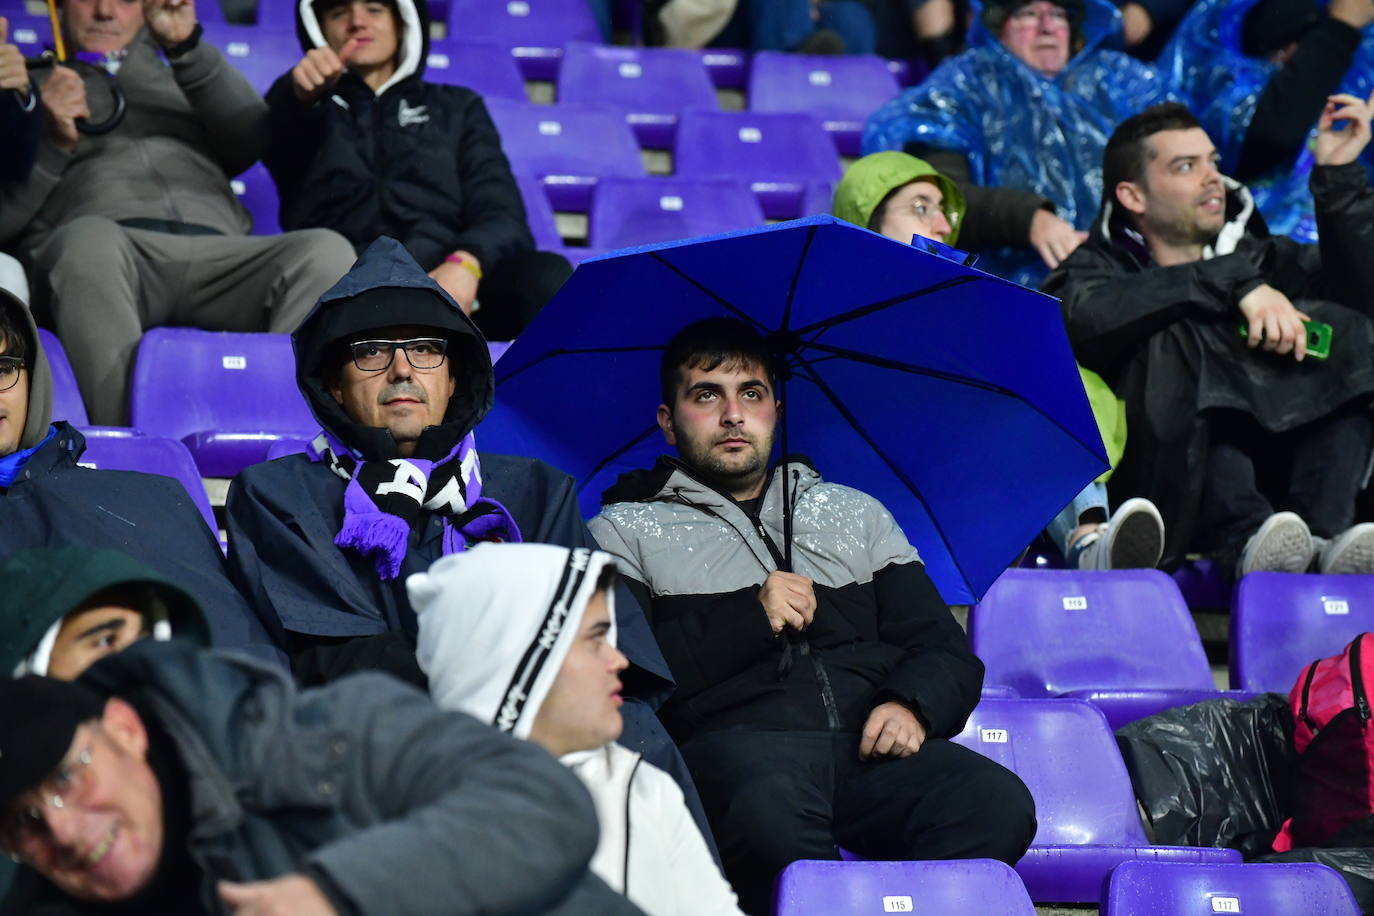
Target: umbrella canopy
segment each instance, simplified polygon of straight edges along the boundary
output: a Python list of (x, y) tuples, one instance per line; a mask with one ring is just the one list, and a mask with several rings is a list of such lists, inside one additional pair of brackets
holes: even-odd
[(661, 351), (675, 331), (698, 319), (727, 316), (745, 319), (766, 335), (785, 368), (782, 414), (791, 451), (809, 456), (826, 479), (862, 490), (883, 501), (915, 545), (941, 595), (951, 604), (974, 603), (1055, 514), (1106, 467), (1104, 452), (1066, 336), (1057, 300), (831, 217), (819, 216), (741, 232), (624, 250), (582, 263), (560, 292), (496, 365), (496, 407), (476, 432), (482, 449), (540, 457), (577, 477), (583, 513), (598, 512), (600, 494), (621, 472), (647, 466), (668, 449), (655, 422)]

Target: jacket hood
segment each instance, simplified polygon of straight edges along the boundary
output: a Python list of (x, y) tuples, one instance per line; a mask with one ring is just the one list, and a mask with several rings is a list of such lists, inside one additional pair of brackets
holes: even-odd
[[(1246, 236), (1267, 237), (1269, 232), (1249, 190), (1239, 182), (1227, 176), (1221, 176), (1226, 196), (1225, 211), (1226, 219), (1221, 229), (1211, 243), (1204, 247), (1204, 259), (1232, 253)], [(1143, 264), (1150, 264), (1152, 259), (1143, 236), (1130, 224), (1122, 210), (1116, 206), (1111, 189), (1104, 189), (1102, 206), (1088, 237), (1125, 250)]]
[[(1070, 58), (1059, 77), (1070, 71), (1089, 53), (1100, 48), (1107, 39), (1121, 33), (1121, 14), (1115, 5), (1107, 0), (1064, 0), (1063, 4), (1071, 16)], [(983, 13), (987, 3), (973, 0), (970, 7), (971, 24), (967, 43), (970, 48), (979, 47), (998, 48), (1010, 56), (1011, 52), (1003, 46), (999, 37), (985, 25)], [(1018, 8), (1031, 0), (1014, 0), (1010, 3), (997, 5)]]
[[(376, 91), (375, 95), (380, 96), (393, 86), (412, 76), (423, 77), (428, 53), (430, 21), (427, 5), (410, 0), (382, 0), (389, 5), (393, 4), (401, 23), (401, 32), (398, 43), (397, 68), (391, 78)], [(328, 46), (315, 11), (317, 0), (298, 0), (296, 8), (296, 30), (303, 52)]]
[(47, 436), (52, 419), (53, 385), (49, 363), (38, 336), (37, 327), (28, 308), (10, 292), (0, 287), (0, 309), (4, 309), (16, 324), (27, 331), (29, 386), (26, 418), (19, 444), (20, 450), (34, 447)]
[(448, 365), (457, 382), (441, 426), (429, 427), (421, 435), (416, 454), (422, 457), (442, 457), (488, 413), (494, 401), (494, 382), (489, 352), (480, 332), (449, 295), (424, 272), (399, 241), (383, 236), (372, 244), (343, 278), (325, 293), (292, 336), (298, 385), (320, 424), (364, 460), (385, 460), (397, 456), (397, 446), (388, 429), (364, 426), (352, 420), (329, 393), (326, 379), (338, 366), (326, 364), (343, 358), (338, 346), (365, 331), (397, 325), (418, 325), (438, 329), (449, 339)]
[[(440, 558), (425, 572), (408, 577), (406, 584), (410, 602), (418, 617), (417, 662), (428, 678), (431, 695), (440, 708), (465, 712), (521, 739), (528, 738), (535, 718), (574, 642), (602, 569), (613, 559), (605, 552), (537, 544), (481, 544), (463, 553)], [(611, 624), (608, 640), (615, 645), (614, 591), (607, 595)]]
[(966, 206), (964, 197), (954, 182), (923, 160), (899, 151), (883, 151), (864, 156), (849, 167), (835, 190), (833, 209), (834, 216), (862, 227), (867, 227), (874, 211), (889, 193), (919, 179), (930, 179), (942, 192), (944, 214), (951, 227), (949, 238), (941, 240), (950, 245), (956, 243)]
[(199, 604), (190, 594), (125, 554), (114, 550), (67, 547), (20, 551), (0, 564), (0, 618), (8, 622), (0, 631), (0, 676), (24, 666), (23, 673), (46, 674), (50, 653), (62, 619), (103, 590), (120, 585), (145, 585), (150, 587), (163, 608), (137, 610), (154, 610), (154, 619), (148, 622), (155, 638), (186, 637), (206, 647), (210, 644), (209, 628)]

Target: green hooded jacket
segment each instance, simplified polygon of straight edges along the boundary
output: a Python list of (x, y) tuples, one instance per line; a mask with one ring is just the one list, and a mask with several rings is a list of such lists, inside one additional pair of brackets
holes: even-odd
[[(951, 227), (949, 237), (941, 241), (951, 245), (956, 242), (966, 207), (963, 195), (952, 181), (923, 160), (900, 151), (882, 151), (863, 157), (849, 167), (836, 189), (832, 210), (836, 217), (867, 228), (874, 211), (889, 193), (915, 180), (926, 179), (933, 181), (943, 194), (944, 214)], [(1105, 483), (1123, 454), (1127, 433), (1124, 401), (1119, 400), (1101, 376), (1079, 365), (1079, 372), (1111, 465), (1097, 480)]]

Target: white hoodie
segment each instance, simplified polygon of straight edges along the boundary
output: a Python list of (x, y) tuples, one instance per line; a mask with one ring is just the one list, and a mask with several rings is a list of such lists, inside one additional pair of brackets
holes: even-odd
[[(463, 553), (440, 558), (427, 571), (407, 579), (407, 590), (418, 619), (417, 660), (429, 679), (431, 695), (441, 708), (461, 710), (521, 738), (528, 738), (535, 718), (576, 637), (596, 583), (611, 557), (603, 552), (535, 544), (482, 544)], [(673, 778), (614, 742), (599, 749), (566, 754), (561, 760), (578, 774), (593, 797), (602, 831), (591, 868), (600, 878), (652, 916), (740, 916), (736, 898), (712, 858)], [(612, 624), (607, 640), (615, 640), (613, 595), (607, 595)]]

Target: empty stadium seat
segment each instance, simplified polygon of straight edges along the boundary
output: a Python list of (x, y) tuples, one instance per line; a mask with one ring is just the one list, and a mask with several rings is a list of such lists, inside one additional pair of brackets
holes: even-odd
[(585, 212), (589, 209), (594, 185), (601, 177), (637, 177), (645, 174), (640, 152), (632, 131), (619, 113), (611, 109), (530, 105), (492, 98), (487, 104), (502, 139), (502, 145), (514, 171), (538, 177), (544, 184), (554, 210)]
[(296, 26), (296, 13), (297, 3), (293, 0), (257, 0), (255, 24), (259, 27), (287, 31), (294, 33)]
[(584, 42), (572, 42), (566, 47), (558, 81), (558, 99), (561, 104), (601, 105), (623, 110), (641, 146), (657, 149), (671, 149), (675, 137), (679, 112), (690, 107), (717, 109), (716, 95), (699, 54), (686, 49), (611, 47)]
[(253, 235), (273, 235), (282, 232), (280, 224), (280, 206), (276, 186), (270, 174), (261, 162), (257, 162), (230, 182), (231, 188), (253, 218)]
[(941, 914), (945, 916), (1034, 916), (1036, 910), (1016, 873), (1004, 863), (988, 858), (951, 861), (886, 862), (868, 861), (821, 861), (805, 860), (792, 863), (780, 875), (775, 889), (775, 916), (807, 916), (818, 913), (847, 914), (903, 912)]
[(701, 51), (702, 62), (715, 87), (726, 89), (743, 89), (747, 86), (750, 56), (746, 51), (734, 49), (726, 49), (708, 48)]
[(1015, 868), (1036, 903), (1081, 903), (1098, 901), (1105, 877), (1114, 866), (1133, 859), (1191, 862), (1240, 862), (1240, 853), (1232, 849), (1151, 846), (1146, 838), (1128, 776), (1111, 731), (1100, 710), (1081, 699), (985, 699), (975, 708), (964, 731), (954, 740), (1012, 769), (1026, 784), (1035, 800), (1038, 829), (1030, 849)]
[(88, 422), (87, 412), (70, 362), (60, 341), (55, 334), (41, 327), (38, 331), (39, 343), (48, 360), (51, 372), (53, 389), (52, 419), (66, 421), (76, 426), (85, 426)]
[(473, 41), (461, 38), (431, 39), (424, 77), (428, 81), (440, 84), (464, 86), (487, 98), (503, 98), (525, 102), (527, 95), (523, 77), (515, 60), (508, 49), (496, 43)]
[(1103, 916), (1134, 916), (1138, 914), (1242, 914), (1249, 916), (1354, 916), (1361, 912), (1348, 885), (1336, 870), (1312, 863), (1195, 864), (1130, 861), (1118, 866), (1110, 877), (1104, 901)]
[(156, 328), (147, 332), (141, 341), (133, 375), (131, 402), (133, 425), (147, 433), (182, 440), (191, 451), (203, 477), (232, 477), (245, 466), (262, 461), (271, 442), (283, 438), (313, 438), (319, 428), (295, 383), (295, 361), (287, 335), (213, 332), (182, 328)]
[(527, 223), (537, 249), (548, 250), (563, 247), (563, 241), (557, 227), (555, 216), (542, 182), (523, 173), (515, 175), (525, 208)]
[(1256, 572), (1243, 577), (1237, 585), (1231, 613), (1229, 644), (1232, 685), (1246, 690), (1290, 692), (1302, 668), (1314, 660), (1336, 654), (1359, 633), (1374, 630), (1374, 576), (1295, 574)]
[(1199, 635), (1174, 581), (1158, 570), (1079, 571), (1013, 569), (1003, 574), (969, 615), (970, 644), (987, 667), (987, 680), (1014, 686), (1023, 697), (1075, 696), (1100, 706), (1114, 728), (1164, 709), (1229, 695), (1216, 690)]
[(860, 155), (863, 126), (868, 116), (899, 92), (898, 81), (883, 58), (867, 55), (817, 56), (761, 51), (754, 54), (750, 73), (748, 94), (750, 110), (762, 112), (802, 112), (820, 118), (842, 155)]
[(255, 89), (264, 95), (278, 78), (287, 73), (299, 62), (303, 55), (300, 43), (294, 31), (294, 23), (285, 28), (272, 28), (264, 26), (220, 25), (205, 23), (203, 39), (219, 48), (229, 63), (241, 72)]
[(448, 34), (465, 38), (493, 41), (511, 50), (527, 80), (556, 81), (564, 46), (571, 41), (600, 41), (601, 35), (593, 13), (587, 0), (452, 0)]
[(53, 45), (51, 24), (48, 18), (28, 15), (20, 5), (17, 9), (12, 6), (9, 11), (0, 10), (0, 15), (6, 16), (9, 22), (9, 42), (17, 46), (25, 58), (39, 58), (46, 49), (51, 49)]
[(818, 120), (806, 114), (708, 111), (690, 110), (681, 115), (675, 149), (675, 172), (681, 178), (730, 178), (748, 182), (759, 199), (766, 216), (773, 219), (791, 219), (803, 214), (808, 181), (837, 181), (842, 173), (834, 146)]
[(170, 477), (181, 483), (213, 532), (219, 532), (212, 508), (195, 462), (186, 446), (181, 442), (163, 437), (143, 436), (109, 437), (87, 437), (85, 450), (78, 462), (83, 467), (110, 470), (136, 471)]
[(595, 191), (589, 221), (588, 240), (590, 245), (611, 249), (687, 238), (744, 229), (764, 224), (764, 217), (757, 199), (747, 185), (740, 181), (651, 177), (638, 179), (608, 178), (601, 181)]

